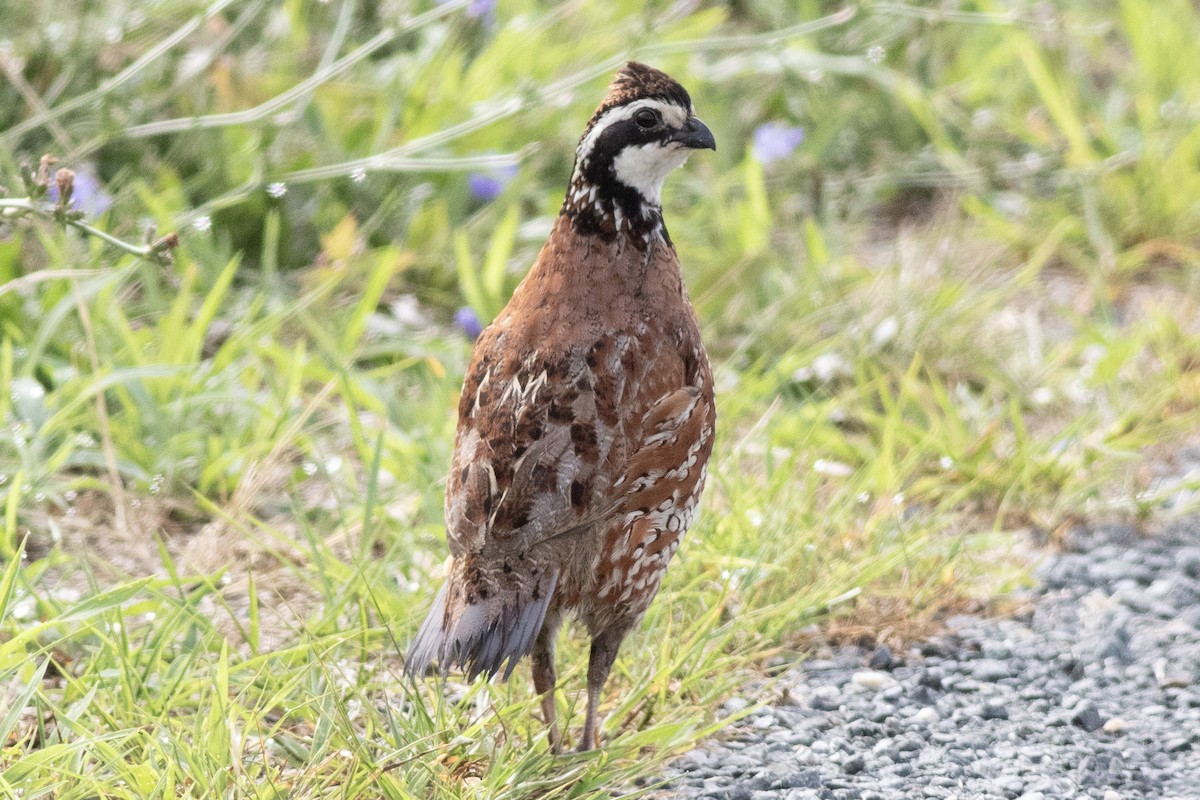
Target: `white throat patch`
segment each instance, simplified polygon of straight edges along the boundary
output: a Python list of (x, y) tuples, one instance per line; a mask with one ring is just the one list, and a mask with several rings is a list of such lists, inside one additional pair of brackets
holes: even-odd
[(614, 173), (617, 180), (639, 192), (645, 201), (655, 206), (661, 206), (661, 196), (664, 183), (669, 173), (686, 162), (691, 153), (690, 149), (677, 143), (662, 144), (656, 142), (638, 146), (627, 146), (618, 155), (613, 164)]

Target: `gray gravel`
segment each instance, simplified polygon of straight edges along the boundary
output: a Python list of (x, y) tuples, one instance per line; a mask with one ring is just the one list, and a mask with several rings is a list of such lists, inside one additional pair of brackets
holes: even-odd
[[(765, 704), (731, 726), (725, 739), (686, 754), (668, 769), (666, 787), (654, 797), (720, 800), (896, 800), (900, 798), (956, 798), (960, 800), (1135, 800), (1200, 800), (1200, 524), (1193, 520), (1145, 539), (1124, 527), (1075, 533), (1068, 552), (1051, 557), (1039, 571), (1028, 612), (1009, 619), (958, 617), (948, 621), (949, 632), (903, 654), (844, 647), (785, 672)], [(742, 711), (765, 699), (749, 692), (726, 703), (725, 714)]]

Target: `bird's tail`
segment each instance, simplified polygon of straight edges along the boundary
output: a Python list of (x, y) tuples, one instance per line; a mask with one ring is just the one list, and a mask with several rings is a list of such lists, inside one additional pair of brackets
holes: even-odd
[(443, 676), (457, 663), (473, 680), (480, 672), (490, 676), (501, 672), (506, 681), (519, 660), (529, 652), (542, 626), (558, 577), (557, 570), (549, 570), (529, 585), (498, 590), (478, 602), (466, 604), (463, 591), (452, 592), (452, 584), (456, 583), (453, 572), (436, 596), (432, 607), (411, 645), (405, 663), (406, 674), (422, 676), (433, 661), (437, 659)]

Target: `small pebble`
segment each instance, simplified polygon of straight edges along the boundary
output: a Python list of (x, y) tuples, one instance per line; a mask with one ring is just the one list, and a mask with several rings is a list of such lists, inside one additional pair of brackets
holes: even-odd
[(886, 646), (878, 646), (871, 654), (868, 660), (868, 666), (873, 670), (880, 670), (885, 671), (890, 670), (894, 667), (896, 662), (890, 649)]
[(1007, 707), (1001, 703), (991, 702), (987, 702), (982, 708), (980, 716), (985, 720), (1005, 720), (1009, 719), (1009, 712)]
[(912, 719), (924, 725), (931, 725), (937, 723), (940, 719), (938, 712), (933, 707), (926, 706), (913, 715)]
[(814, 690), (810, 698), (809, 704), (814, 709), (822, 711), (835, 711), (840, 707), (841, 697), (841, 692), (835, 687), (824, 686)]
[(1006, 662), (994, 659), (984, 659), (974, 663), (971, 672), (977, 680), (985, 682), (994, 682), (1012, 677), (1014, 668)]
[(1090, 733), (1100, 729), (1103, 725), (1105, 721), (1100, 714), (1094, 705), (1088, 703), (1077, 709), (1071, 718), (1071, 723)]
[(872, 691), (876, 691), (896, 685), (896, 680), (889, 674), (877, 670), (858, 671), (851, 678), (853, 684)]
[(728, 714), (733, 714), (742, 711), (750, 705), (750, 701), (740, 697), (732, 697), (725, 701), (723, 705), (723, 710)]

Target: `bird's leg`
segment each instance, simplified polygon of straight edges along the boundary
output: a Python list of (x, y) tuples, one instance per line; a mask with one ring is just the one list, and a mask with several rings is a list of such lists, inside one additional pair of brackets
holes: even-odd
[(622, 626), (603, 631), (593, 637), (590, 649), (587, 692), (588, 698), (583, 734), (577, 748), (580, 753), (600, 747), (600, 733), (598, 721), (598, 712), (602, 691), (628, 627)]
[(541, 697), (541, 707), (544, 720), (548, 728), (548, 736), (551, 750), (554, 754), (561, 752), (561, 741), (556, 721), (556, 709), (554, 692), (556, 684), (555, 645), (559, 622), (559, 616), (552, 611), (546, 618), (535, 642), (532, 654), (532, 676), (535, 689)]

